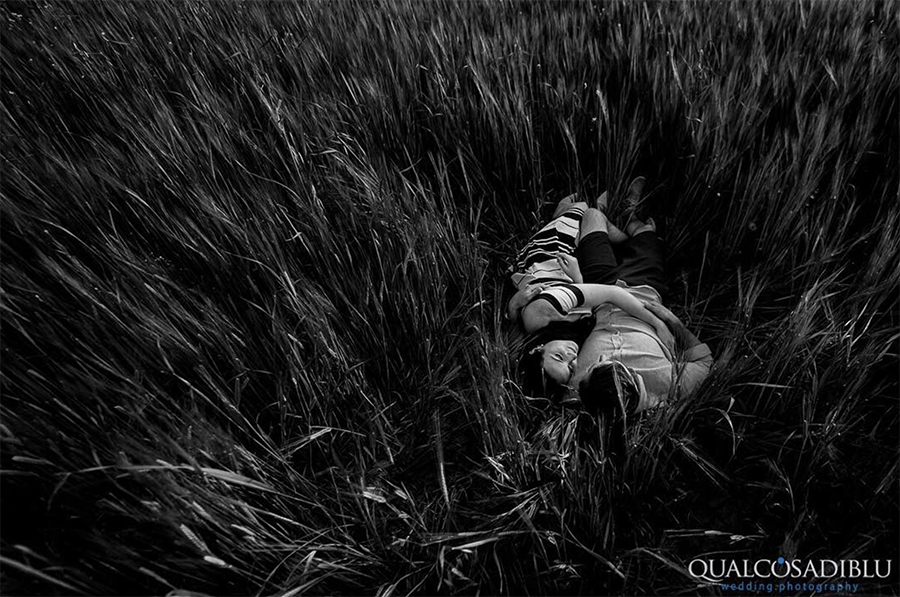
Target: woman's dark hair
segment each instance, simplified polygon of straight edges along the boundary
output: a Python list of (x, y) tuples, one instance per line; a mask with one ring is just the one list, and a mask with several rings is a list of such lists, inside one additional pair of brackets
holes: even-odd
[(594, 315), (588, 315), (573, 322), (555, 322), (528, 336), (524, 341), (518, 367), (518, 371), (524, 393), (531, 396), (538, 396), (548, 398), (554, 401), (558, 401), (564, 397), (568, 388), (545, 375), (542, 362), (543, 354), (538, 348), (553, 340), (570, 340), (576, 342), (580, 348), (592, 331), (596, 321)]
[(527, 395), (547, 398), (555, 402), (561, 401), (567, 391), (566, 387), (545, 374), (542, 361), (543, 357), (543, 352), (532, 348), (532, 352), (524, 353), (519, 362), (519, 373), (523, 392)]

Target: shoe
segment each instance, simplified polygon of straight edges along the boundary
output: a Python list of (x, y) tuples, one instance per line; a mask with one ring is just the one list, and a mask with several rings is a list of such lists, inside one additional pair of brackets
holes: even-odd
[(626, 204), (632, 209), (637, 207), (640, 203), (643, 195), (643, 191), (646, 184), (646, 178), (643, 176), (637, 176), (630, 184), (626, 196)]
[[(631, 230), (627, 233), (629, 237), (633, 237), (644, 232), (651, 231), (658, 234), (656, 222), (653, 217), (648, 217), (645, 222), (636, 218), (632, 219), (626, 227), (626, 229), (631, 228)], [(636, 229), (630, 227), (637, 225)]]
[(562, 399), (559, 403), (560, 406), (567, 408), (578, 409), (582, 409), (583, 405), (582, 401), (579, 397), (575, 396), (573, 397), (567, 397)]
[(625, 197), (627, 220), (625, 226), (626, 229), (633, 219), (644, 221), (646, 214), (644, 213), (645, 203), (643, 200), (643, 191), (646, 184), (646, 178), (642, 176), (637, 176), (630, 184)]
[(609, 197), (608, 191), (604, 190), (597, 198), (595, 202), (595, 208), (602, 212), (602, 213), (607, 214)]
[(577, 193), (572, 193), (559, 201), (556, 206), (552, 215), (552, 219), (559, 217), (569, 206), (577, 202)]

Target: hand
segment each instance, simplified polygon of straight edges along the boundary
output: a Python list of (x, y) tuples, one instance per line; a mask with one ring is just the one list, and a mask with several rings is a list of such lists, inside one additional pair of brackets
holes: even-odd
[(522, 290), (517, 291), (515, 295), (509, 300), (510, 317), (514, 319), (512, 312), (522, 308), (526, 305), (538, 294), (545, 289), (546, 284), (532, 284)]
[(576, 283), (582, 283), (582, 278), (578, 261), (573, 255), (562, 253), (557, 253), (556, 258), (557, 262), (562, 270), (567, 275)]
[(527, 304), (533, 298), (542, 291), (546, 288), (546, 284), (533, 284), (528, 287), (525, 290), (521, 291), (522, 295), (522, 305)]
[(644, 306), (652, 313), (668, 325), (670, 326), (681, 323), (678, 317), (673, 314), (669, 309), (658, 303), (646, 302), (645, 300)]
[(664, 345), (668, 348), (670, 352), (675, 352), (676, 341), (674, 335), (668, 328), (664, 323), (661, 328), (659, 327), (656, 328), (657, 335), (663, 345)]
[(644, 302), (645, 308), (663, 322), (668, 329), (662, 333), (657, 326), (657, 332), (661, 340), (665, 343), (664, 337), (673, 336), (677, 337), (677, 340), (673, 339), (672, 347), (676, 343), (686, 350), (700, 343), (698, 339), (687, 329), (678, 317), (668, 309), (660, 304), (656, 303)]

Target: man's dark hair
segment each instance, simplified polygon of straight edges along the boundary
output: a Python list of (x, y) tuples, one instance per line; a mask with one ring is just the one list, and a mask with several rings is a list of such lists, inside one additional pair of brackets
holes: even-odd
[(580, 348), (593, 329), (596, 320), (592, 314), (573, 322), (555, 322), (528, 336), (523, 343), (522, 355), (519, 361), (518, 371), (523, 391), (526, 395), (544, 397), (554, 401), (559, 401), (564, 397), (567, 390), (566, 386), (555, 381), (544, 373), (542, 362), (543, 354), (538, 348), (553, 340), (570, 340), (576, 342)]
[(603, 411), (617, 413), (621, 415), (629, 415), (634, 413), (637, 407), (640, 396), (640, 391), (632, 375), (622, 363), (613, 360), (605, 363), (595, 368), (587, 379), (583, 380), (579, 386), (579, 394), (584, 405), (587, 410), (597, 412)]
[(589, 377), (579, 384), (579, 395), (586, 410), (592, 414), (599, 415), (602, 421), (601, 432), (601, 442), (606, 452), (613, 457), (614, 461), (621, 465), (628, 452), (626, 435), (629, 423), (628, 418), (635, 412), (639, 398), (639, 389), (634, 378), (634, 374), (618, 361), (606, 361), (594, 369)]

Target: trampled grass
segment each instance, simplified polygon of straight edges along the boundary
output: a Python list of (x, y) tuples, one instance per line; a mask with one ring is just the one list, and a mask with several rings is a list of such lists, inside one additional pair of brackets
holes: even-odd
[[(864, 581), (865, 592), (897, 594), (898, 266), (900, 215), (898, 168), (898, 22), (895, 2), (716, 3), (3, 3), (2, 8), (2, 289), (2, 556), (4, 593), (161, 594), (177, 588), (213, 594), (718, 594), (685, 572), (694, 557), (894, 560), (891, 578)], [(593, 420), (524, 398), (512, 378), (516, 338), (500, 319), (508, 292), (504, 267), (557, 200), (575, 189), (592, 197), (609, 187), (615, 199), (638, 172), (651, 178), (651, 209), (666, 226), (672, 289), (667, 301), (720, 359), (701, 392), (647, 416), (631, 431), (632, 450), (620, 467), (604, 459)]]

